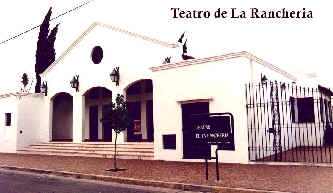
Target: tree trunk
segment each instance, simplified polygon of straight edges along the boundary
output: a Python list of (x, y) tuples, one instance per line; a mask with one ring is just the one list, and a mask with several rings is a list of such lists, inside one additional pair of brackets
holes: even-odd
[(116, 132), (115, 142), (115, 146), (113, 147), (115, 147), (114, 158), (114, 169), (116, 170), (117, 169), (116, 158), (117, 151), (116, 150), (117, 137), (118, 133)]
[(35, 89), (35, 93), (40, 93), (41, 79), (40, 75), (36, 73), (36, 82)]

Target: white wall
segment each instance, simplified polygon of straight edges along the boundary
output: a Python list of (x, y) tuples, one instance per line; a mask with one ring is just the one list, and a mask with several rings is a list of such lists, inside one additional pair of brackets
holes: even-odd
[[(247, 130), (245, 104), (245, 93), (244, 86), (250, 79), (250, 69), (249, 60), (244, 58), (238, 58), (227, 60), (207, 63), (159, 71), (153, 73), (154, 92), (153, 94), (154, 106), (154, 120), (155, 134), (154, 139), (155, 155), (155, 159), (168, 160), (178, 160), (187, 161), (182, 159), (183, 152), (182, 118), (181, 105), (183, 102), (196, 101), (202, 99), (210, 102), (210, 113), (216, 113), (229, 112), (233, 114), (235, 127), (235, 151), (221, 151), (220, 156), (220, 161), (224, 162), (247, 163), (248, 159), (248, 149)], [(162, 134), (176, 134), (176, 150), (163, 150), (162, 138)]]
[[(32, 95), (17, 97), (18, 96), (13, 96), (1, 99), (0, 100), (0, 104), (1, 108), (0, 113), (0, 152), (9, 152), (13, 153), (34, 143), (43, 141), (44, 138), (48, 138), (48, 136), (43, 134), (46, 131), (45, 127), (46, 119), (48, 114), (43, 112), (45, 112), (44, 100), (43, 95), (31, 94)], [(11, 126), (5, 126), (5, 113), (12, 113), (12, 117)]]
[(40, 102), (40, 109), (41, 111), (39, 117), (39, 122), (40, 126), (39, 133), (39, 138), (40, 142), (48, 142), (52, 140), (52, 120), (53, 104), (50, 102), (49, 97), (50, 96), (43, 96), (42, 102)]
[[(181, 55), (181, 50), (167, 47), (148, 41), (134, 37), (99, 26), (97, 26), (87, 35), (57, 64), (47, 73), (42, 77), (43, 81), (48, 81), (48, 95), (47, 100), (50, 101), (53, 96), (61, 92), (66, 92), (72, 95), (74, 107), (73, 112), (73, 134), (78, 134), (72, 138), (76, 142), (80, 142), (89, 134), (87, 131), (89, 124), (86, 108), (84, 95), (87, 90), (94, 87), (104, 87), (112, 91), (113, 95), (120, 94), (125, 94), (125, 88), (132, 83), (138, 80), (145, 79), (151, 79), (151, 72), (149, 66), (158, 65), (162, 63), (165, 57), (172, 56), (172, 61), (176, 61), (180, 59)], [(92, 49), (96, 46), (101, 46), (103, 50), (103, 58), (100, 64), (94, 64), (91, 59), (91, 55)], [(120, 67), (120, 82), (118, 87), (110, 78), (110, 74), (115, 67)], [(79, 93), (69, 86), (74, 75), (79, 75), (79, 83), (80, 81)], [(45, 111), (48, 115), (52, 114), (52, 107), (48, 106)], [(118, 142), (124, 142), (124, 134), (118, 136)], [(47, 125), (52, 125), (50, 117)]]
[[(18, 105), (15, 97), (7, 97), (9, 98), (4, 98), (0, 99), (0, 107), (1, 105), (0, 112), (0, 152), (5, 152), (12, 153), (16, 152), (16, 146), (17, 138), (16, 140), (17, 130), (17, 119)], [(5, 113), (11, 113), (11, 126), (5, 126)]]
[(18, 114), (17, 137), (17, 150), (21, 149), (35, 143), (43, 141), (41, 133), (45, 130), (44, 125), (44, 119), (47, 119), (47, 114), (44, 113), (44, 95), (37, 95), (33, 94), (28, 96), (22, 97), (18, 100)]
[[(175, 55), (179, 50), (163, 46), (152, 42), (137, 38), (99, 26), (97, 26), (87, 35), (57, 64), (47, 73), (41, 79), (48, 81), (49, 93), (50, 97), (59, 92), (64, 92), (79, 94), (83, 95), (90, 88), (99, 86), (104, 87), (110, 90), (114, 93), (123, 93), (123, 89), (127, 87), (130, 84), (141, 79), (150, 79), (151, 73), (148, 67), (161, 64), (166, 56)], [(100, 46), (103, 50), (103, 58), (100, 64), (94, 64), (91, 59), (91, 55), (92, 49), (96, 46)], [(116, 86), (110, 79), (110, 74), (115, 67), (120, 67), (120, 85)], [(70, 82), (74, 75), (79, 75), (80, 86), (79, 93), (76, 93), (70, 86)], [(177, 54), (181, 57), (181, 51)]]

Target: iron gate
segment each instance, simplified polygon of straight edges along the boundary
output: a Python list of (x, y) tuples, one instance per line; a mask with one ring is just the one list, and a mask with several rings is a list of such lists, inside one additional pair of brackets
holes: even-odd
[(308, 162), (331, 163), (333, 156), (333, 139), (332, 116), (331, 98), (332, 94), (330, 90), (320, 86), (317, 88), (307, 88), (279, 82), (263, 82), (259, 84), (246, 84), (246, 104), (248, 132), (249, 156), (249, 160), (254, 161), (271, 161), (294, 162)]

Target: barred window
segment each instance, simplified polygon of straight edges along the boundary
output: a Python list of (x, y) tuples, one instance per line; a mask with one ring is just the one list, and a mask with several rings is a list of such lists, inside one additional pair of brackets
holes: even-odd
[(11, 126), (11, 113), (5, 113), (5, 126)]
[(291, 110), (292, 120), (293, 123), (310, 123), (315, 122), (314, 113), (314, 102), (313, 97), (298, 98), (290, 97)]

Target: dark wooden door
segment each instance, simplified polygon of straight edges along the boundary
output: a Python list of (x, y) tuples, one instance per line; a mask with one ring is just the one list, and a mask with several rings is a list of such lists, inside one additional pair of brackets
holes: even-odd
[(193, 142), (190, 136), (191, 134), (191, 114), (209, 113), (209, 102), (199, 102), (195, 103), (181, 104), (182, 110), (182, 114), (183, 134), (183, 158), (186, 159), (199, 159), (205, 157), (208, 151), (209, 153), (210, 151), (210, 146), (208, 145), (198, 145)]
[(153, 116), (153, 102), (154, 101), (151, 100), (147, 101), (146, 105), (146, 109), (147, 125), (147, 140), (150, 141), (154, 141), (154, 133)]
[(90, 134), (90, 140), (94, 141), (98, 140), (98, 107), (97, 105), (95, 106), (90, 106), (89, 111), (89, 118)]
[(128, 109), (131, 116), (133, 120), (133, 122), (129, 128), (127, 128), (127, 141), (141, 141), (142, 137), (143, 136), (134, 133), (134, 121), (136, 120), (140, 120), (141, 122), (141, 102), (128, 102)]
[[(106, 141), (112, 141), (112, 128), (108, 127), (103, 124), (103, 140)], [(103, 107), (103, 109), (106, 108), (111, 108), (112, 105), (103, 105), (102, 109)], [(105, 110), (101, 111), (104, 112), (104, 111)]]

